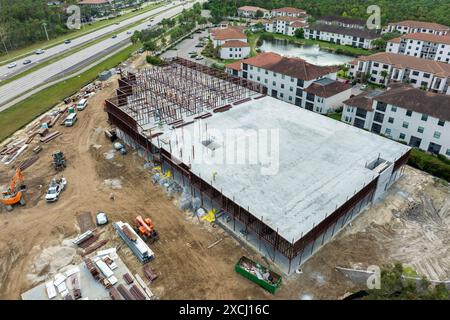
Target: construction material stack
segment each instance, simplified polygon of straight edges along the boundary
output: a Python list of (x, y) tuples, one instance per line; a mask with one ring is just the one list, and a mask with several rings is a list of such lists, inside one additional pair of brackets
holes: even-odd
[(159, 238), (159, 233), (155, 230), (154, 225), (151, 219), (147, 217), (146, 219), (142, 218), (142, 216), (137, 216), (135, 219), (135, 230), (140, 236), (143, 240), (147, 242), (152, 243), (158, 240)]
[(129, 247), (136, 256), (141, 263), (144, 264), (150, 261), (154, 258), (154, 254), (152, 250), (148, 246), (137, 234), (131, 227), (128, 223), (126, 223), (119, 221), (113, 224), (113, 225), (117, 233)]

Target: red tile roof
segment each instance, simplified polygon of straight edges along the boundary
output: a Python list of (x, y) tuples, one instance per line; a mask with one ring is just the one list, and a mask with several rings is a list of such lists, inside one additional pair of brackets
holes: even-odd
[(245, 39), (247, 38), (245, 34), (241, 31), (239, 27), (229, 27), (222, 29), (218, 28), (214, 29), (211, 30), (212, 37), (216, 40), (238, 39)]
[(81, 0), (77, 3), (80, 4), (88, 4), (95, 5), (104, 4), (108, 4), (111, 2), (108, 0)]
[(400, 37), (396, 37), (398, 38), (394, 38), (388, 41), (388, 42), (395, 43), (400, 43), (402, 38)]
[(449, 31), (450, 29), (449, 27), (441, 24), (430, 22), (417, 21), (409, 20), (404, 20), (406, 21), (402, 21), (393, 23), (389, 23), (389, 25), (395, 25), (404, 26), (412, 28), (431, 29), (438, 31)]
[(249, 47), (251, 46), (247, 43), (239, 40), (229, 40), (231, 41), (226, 41), (225, 43), (220, 46), (222, 47), (241, 47)]
[(359, 57), (357, 61), (373, 61), (393, 65), (394, 67), (403, 69), (405, 68), (427, 72), (439, 77), (450, 77), (450, 64), (440, 62), (431, 60), (423, 59), (416, 57), (405, 55), (386, 52), (382, 52), (367, 56)]
[(265, 52), (253, 57), (243, 60), (242, 63), (258, 67), (278, 73), (284, 74), (298, 79), (307, 80), (313, 80), (331, 73), (337, 72), (338, 68), (334, 67), (317, 66), (309, 63), (302, 59), (298, 58), (288, 58), (272, 52)]
[(241, 6), (243, 7), (239, 7), (238, 10), (247, 11), (251, 11), (255, 12), (259, 10), (263, 12), (268, 12), (268, 10), (260, 7), (252, 6)]
[(313, 83), (308, 87), (304, 90), (307, 92), (323, 98), (328, 98), (337, 94), (351, 89), (351, 85), (350, 84), (346, 84), (342, 82), (336, 81), (335, 81), (325, 85), (322, 85), (318, 83)]
[(295, 13), (306, 13), (306, 11), (301, 9), (290, 7), (284, 7), (282, 8), (274, 9), (271, 11), (278, 12)]
[(226, 65), (226, 67), (233, 70), (240, 71), (241, 69), (241, 61), (236, 61), (238, 62), (234, 62), (230, 64)]
[(292, 25), (289, 26), (297, 28), (302, 28), (307, 26), (307, 24), (300, 21), (296, 21), (290, 24)]

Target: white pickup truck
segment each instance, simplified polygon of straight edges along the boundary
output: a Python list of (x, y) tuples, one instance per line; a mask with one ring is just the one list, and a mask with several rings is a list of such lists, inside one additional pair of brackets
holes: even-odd
[(61, 192), (64, 190), (65, 186), (67, 183), (66, 179), (63, 177), (60, 179), (53, 178), (50, 184), (46, 195), (45, 198), (47, 202), (54, 202), (58, 200)]

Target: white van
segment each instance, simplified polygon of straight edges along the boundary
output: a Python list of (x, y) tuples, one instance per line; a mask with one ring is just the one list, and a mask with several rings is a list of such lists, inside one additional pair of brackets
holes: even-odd
[(73, 113), (69, 114), (66, 118), (64, 122), (65, 126), (68, 127), (73, 126), (77, 120), (77, 115), (76, 113)]
[(77, 105), (77, 110), (79, 111), (83, 110), (87, 107), (88, 103), (87, 99), (84, 99), (84, 98), (80, 100)]

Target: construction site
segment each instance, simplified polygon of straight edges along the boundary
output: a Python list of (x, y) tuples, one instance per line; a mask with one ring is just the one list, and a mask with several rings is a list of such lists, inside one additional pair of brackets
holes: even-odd
[[(0, 148), (0, 184), (6, 186), (0, 211), (0, 299), (114, 299), (137, 300), (170, 299), (339, 299), (362, 287), (336, 267), (360, 269), (399, 261), (432, 280), (445, 281), (450, 278), (449, 246), (450, 190), (448, 185), (429, 175), (406, 166), (408, 147), (266, 96), (264, 86), (179, 58), (171, 59), (162, 67), (148, 67), (143, 56), (134, 56), (127, 64), (127, 71), (84, 88), (68, 102), (63, 102), (3, 142)], [(279, 155), (263, 165), (261, 160), (230, 165), (217, 160), (231, 148), (219, 130), (269, 130), (277, 128), (279, 132)], [(68, 126), (66, 121), (74, 113), (78, 114), (76, 122)], [(86, 99), (88, 106), (77, 108), (81, 99)], [(236, 145), (243, 137), (236, 135), (231, 140)]]

